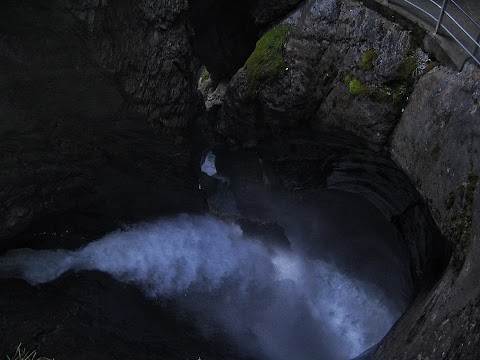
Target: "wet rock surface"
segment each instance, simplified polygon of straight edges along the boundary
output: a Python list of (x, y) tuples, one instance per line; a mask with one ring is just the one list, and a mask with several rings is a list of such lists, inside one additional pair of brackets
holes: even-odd
[(342, 129), (366, 139), (371, 146), (379, 148), (386, 145), (408, 95), (419, 63), (416, 58), (423, 56), (408, 30), (388, 20), (359, 2), (330, 0), (323, 2), (310, 0), (282, 21), (292, 27), (283, 47), (284, 68), (272, 79), (259, 84), (252, 83), (248, 77), (248, 66), (244, 67), (234, 76), (227, 90), (217, 130), (224, 135), (242, 143), (262, 138), (266, 133), (302, 127), (310, 127), (318, 131)]
[[(215, 150), (218, 173), (214, 179), (206, 175), (202, 176), (202, 188), (205, 192), (210, 211), (220, 216), (237, 221), (247, 220), (262, 224), (267, 227), (280, 224), (274, 215), (276, 206), (295, 209), (295, 202), (308, 204), (326, 191), (338, 190), (361, 196), (375, 206), (400, 234), (397, 245), (408, 258), (409, 281), (413, 289), (411, 296), (421, 288), (431, 286), (438, 278), (448, 261), (450, 255), (448, 246), (437, 229), (427, 207), (408, 178), (392, 160), (367, 148), (360, 138), (334, 133), (313, 136), (298, 132), (290, 134), (290, 138), (276, 138), (268, 143), (264, 142), (262, 146), (246, 149), (221, 147)], [(305, 209), (299, 212), (309, 213)], [(332, 214), (335, 212), (332, 204)], [(304, 215), (314, 223), (309, 216)], [(294, 213), (298, 210), (290, 210)]]
[(480, 73), (475, 67), (466, 67), (460, 74), (441, 67), (419, 81), (411, 100), (393, 136), (391, 153), (394, 159), (416, 183), (417, 188), (428, 201), (436, 222), (445, 235), (453, 242), (454, 252), (448, 268), (434, 290), (419, 297), (404, 317), (386, 338), (373, 359), (409, 359), (413, 358), (476, 359), (480, 345), (480, 336), (475, 329), (480, 318), (478, 311), (480, 289), (478, 285), (479, 233), (480, 229), (478, 179), (478, 173), (480, 168), (478, 152), (480, 148), (479, 139), (480, 111), (478, 96), (480, 92)]
[(464, 248), (459, 250), (465, 253), (473, 220), (473, 212), (476, 200), (476, 191), (480, 167), (479, 153), (480, 147), (480, 73), (472, 66), (459, 73), (443, 68), (439, 68), (422, 78), (417, 85), (407, 108), (393, 135), (391, 149), (392, 157), (407, 173), (415, 181), (418, 188), (431, 207), (433, 215), (440, 228), (449, 238), (465, 240)]

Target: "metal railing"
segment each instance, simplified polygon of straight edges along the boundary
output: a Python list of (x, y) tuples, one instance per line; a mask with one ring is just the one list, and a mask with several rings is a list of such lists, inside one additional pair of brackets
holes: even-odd
[(480, 56), (479, 52), (480, 44), (480, 24), (453, 0), (442, 0), (442, 5), (432, 0), (384, 0), (388, 3), (394, 4), (405, 3), (416, 9), (435, 22), (435, 35), (442, 31), (452, 38), (455, 42), (463, 48), (478, 65), (480, 65)]

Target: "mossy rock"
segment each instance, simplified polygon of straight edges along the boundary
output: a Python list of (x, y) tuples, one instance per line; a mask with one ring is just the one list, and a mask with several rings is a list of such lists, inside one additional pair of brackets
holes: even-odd
[(368, 95), (369, 91), (368, 87), (363, 84), (358, 78), (352, 78), (349, 82), (348, 88), (349, 87), (350, 94), (357, 96)]
[(378, 56), (378, 55), (375, 49), (371, 48), (366, 51), (362, 57), (361, 62), (360, 68), (365, 71), (373, 70), (374, 66), (374, 61)]
[(200, 80), (203, 82), (209, 79), (210, 77), (210, 75), (207, 69), (205, 68), (202, 72), (200, 76)]
[(277, 78), (285, 72), (286, 65), (283, 55), (283, 47), (294, 25), (287, 25), (283, 24), (273, 28), (265, 34), (259, 39), (253, 52), (246, 62), (246, 76), (248, 87), (251, 91), (254, 89), (260, 84)]
[(343, 81), (347, 86), (353, 78), (354, 77), (350, 74), (345, 74), (343, 77)]
[(410, 91), (408, 85), (402, 84), (395, 84), (390, 86), (383, 86), (377, 87), (371, 90), (370, 95), (374, 100), (392, 105), (395, 112), (400, 112), (404, 106), (407, 100), (408, 95)]
[(407, 79), (413, 78), (417, 70), (418, 64), (418, 60), (413, 56), (409, 56), (404, 59), (399, 68), (401, 76)]

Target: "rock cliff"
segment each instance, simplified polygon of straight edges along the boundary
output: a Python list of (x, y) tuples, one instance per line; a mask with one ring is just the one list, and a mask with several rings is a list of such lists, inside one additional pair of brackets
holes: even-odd
[[(127, 221), (171, 211), (200, 209), (202, 202), (186, 139), (191, 120), (203, 105), (199, 105), (195, 77), (200, 61), (210, 67), (213, 75), (220, 79), (230, 76), (242, 65), (254, 46), (258, 28), (266, 26), (296, 5), (298, 1), (267, 3), (276, 11), (268, 12), (259, 0), (246, 3), (173, 0), (146, 1), (70, 0), (15, 1), (7, 0), (0, 5), (0, 115), (0, 157), (2, 165), (0, 172), (0, 248), (8, 247), (7, 240), (17, 236), (12, 244), (35, 233), (34, 226), (25, 235), (18, 236), (36, 222), (43, 223), (55, 216), (70, 213), (71, 220), (59, 220), (55, 222), (76, 223), (75, 216), (85, 216), (93, 219), (92, 228), (111, 228), (120, 219)], [(53, 224), (51, 233), (61, 232)]]
[[(309, 1), (282, 21), (277, 28), (289, 29), (283, 36), (274, 29), (267, 32), (259, 42), (249, 61), (233, 78), (227, 90), (217, 129), (221, 134), (241, 142), (261, 139), (263, 133), (306, 127), (318, 130), (343, 129), (366, 139), (372, 147), (380, 148), (386, 145), (400, 113), (403, 109), (415, 78), (427, 70), (428, 56), (419, 47), (412, 33), (358, 2), (329, 0), (323, 2)], [(266, 49), (275, 36), (282, 46), (274, 52)], [(274, 61), (278, 64), (272, 69)]]
[[(165, 1), (153, 3), (149, 1), (48, 1), (36, 2), (24, 1), (5, 1), (0, 6), (0, 115), (0, 184), (0, 249), (9, 245), (5, 242), (25, 230), (34, 223), (51, 223), (50, 236), (78, 223), (77, 216), (91, 220), (93, 229), (109, 229), (120, 219), (132, 219), (170, 210), (171, 207), (198, 209), (201, 203), (196, 196), (196, 181), (191, 172), (188, 151), (177, 147), (171, 137), (155, 134), (153, 129), (161, 129), (162, 134), (185, 128), (193, 108), (193, 63), (190, 32), (186, 18), (186, 1)], [(33, 228), (27, 238), (38, 231)], [(38, 233), (36, 239), (40, 242), (42, 237)]]
[(480, 148), (480, 70), (473, 66), (467, 66), (459, 73), (443, 68), (438, 68), (422, 78), (416, 86), (411, 99), (393, 135), (391, 149), (392, 157), (416, 183), (417, 187), (429, 204), (433, 215), (442, 232), (454, 243), (454, 251), (449, 266), (434, 290), (419, 297), (406, 314), (387, 337), (373, 359), (477, 359), (480, 346), (480, 337), (476, 327), (480, 319), (479, 304), (480, 288), (478, 282), (479, 267), (480, 199), (478, 188), (480, 165), (478, 152)]
[[(255, 148), (280, 137), (292, 149), (292, 132), (300, 130), (310, 135), (334, 131), (357, 135), (356, 144), (362, 143), (375, 152), (386, 153), (403, 169), (420, 193), (431, 212), (435, 223), (448, 243), (443, 248), (441, 237), (433, 238), (422, 230), (419, 207), (406, 206), (391, 219), (410, 241), (406, 248), (428, 249), (430, 256), (418, 251), (410, 252), (412, 264), (420, 264), (434, 273), (444, 272), (438, 283), (434, 277), (420, 284), (417, 298), (375, 352), (367, 356), (377, 359), (475, 359), (480, 347), (480, 338), (476, 329), (479, 320), (478, 301), (480, 288), (475, 280), (478, 275), (480, 215), (478, 188), (479, 179), (480, 69), (468, 64), (459, 72), (442, 65), (422, 46), (434, 40), (409, 23), (391, 21), (386, 18), (387, 11), (368, 1), (320, 1), (310, 0), (262, 35), (252, 55), (228, 84), (222, 102), (217, 99), (212, 113), (218, 112), (216, 131), (232, 143)], [(327, 185), (361, 193), (382, 209), (396, 207), (405, 196), (390, 187), (396, 182), (388, 164), (364, 152), (340, 156), (346, 145), (337, 139), (338, 149), (331, 151), (328, 160), (322, 162), (316, 151), (309, 151), (305, 157), (315, 158), (324, 165), (312, 173), (302, 167), (299, 174), (325, 174)], [(304, 165), (297, 152), (286, 156)], [(453, 251), (449, 264), (445, 269), (448, 250), (449, 245)], [(326, 148), (324, 139), (315, 145)], [(427, 273), (419, 271), (419, 278)]]

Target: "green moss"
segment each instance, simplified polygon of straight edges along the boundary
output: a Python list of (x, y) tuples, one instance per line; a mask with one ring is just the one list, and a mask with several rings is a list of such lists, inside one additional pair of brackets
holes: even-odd
[(269, 31), (259, 39), (253, 52), (246, 62), (245, 66), (247, 72), (246, 76), (248, 86), (250, 90), (254, 89), (261, 83), (275, 79), (285, 72), (285, 61), (283, 57), (283, 47), (293, 27), (292, 25), (279, 25)]
[(453, 223), (456, 223), (459, 217), (459, 214), (457, 209), (455, 209), (452, 213), (450, 217), (450, 221)]
[(407, 85), (399, 85), (396, 87), (394, 87), (392, 97), (392, 102), (394, 107), (394, 111), (398, 112), (397, 113), (401, 112), (407, 100), (409, 92), (410, 92)]
[(345, 74), (343, 77), (343, 81), (347, 86), (353, 78), (354, 77), (350, 74)]
[(365, 71), (372, 70), (374, 67), (373, 61), (378, 57), (378, 55), (375, 49), (371, 48), (366, 51), (362, 57), (361, 62), (360, 68)]
[(210, 75), (207, 69), (205, 68), (202, 72), (200, 76), (200, 80), (203, 82), (207, 80), (208, 78), (209, 80)]
[(465, 191), (465, 200), (469, 203), (473, 210), (474, 195), (479, 177), (472, 171), (468, 174), (468, 180), (467, 185)]
[(391, 101), (393, 92), (391, 88), (391, 87), (386, 86), (382, 86), (377, 88), (376, 88), (374, 92), (373, 93), (375, 100), (386, 103)]
[(404, 60), (400, 65), (399, 69), (401, 74), (404, 78), (408, 79), (413, 77), (416, 71), (418, 66), (418, 62), (416, 58), (413, 56), (409, 56), (404, 59)]
[(372, 98), (377, 101), (386, 103), (391, 104), (395, 112), (400, 112), (404, 106), (408, 97), (409, 89), (407, 85), (399, 83), (389, 86), (382, 86), (373, 88), (370, 93)]
[(368, 95), (369, 93), (369, 89), (357, 78), (352, 78), (349, 83), (349, 90), (352, 95), (359, 96)]

